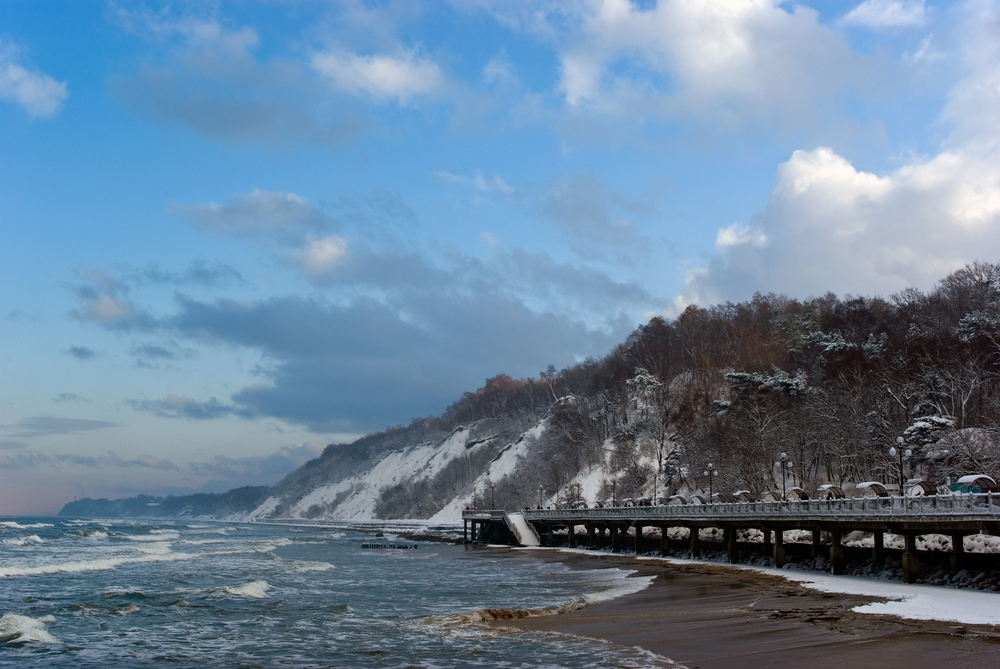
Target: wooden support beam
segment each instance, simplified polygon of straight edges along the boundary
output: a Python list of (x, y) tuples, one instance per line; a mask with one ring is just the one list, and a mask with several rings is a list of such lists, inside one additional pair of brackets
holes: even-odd
[(773, 547), (773, 560), (775, 568), (781, 568), (785, 565), (786, 559), (786, 549), (784, 543), (784, 531), (779, 529), (775, 531), (775, 539)]
[(831, 573), (835, 575), (843, 575), (845, 566), (844, 552), (841, 544), (842, 536), (840, 530), (831, 530), (830, 565)]
[(904, 583), (914, 583), (920, 578), (920, 569), (919, 560), (916, 551), (916, 534), (911, 532), (904, 533), (905, 541), (905, 551), (902, 558), (902, 575)]
[(951, 568), (956, 571), (965, 568), (964, 534), (952, 534), (951, 537), (952, 542), (951, 563)]

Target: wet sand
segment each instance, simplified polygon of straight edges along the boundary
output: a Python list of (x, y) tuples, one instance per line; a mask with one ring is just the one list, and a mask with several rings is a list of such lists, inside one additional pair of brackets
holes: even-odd
[(532, 557), (559, 562), (576, 569), (617, 567), (636, 571), (635, 576), (656, 576), (651, 585), (641, 592), (558, 615), (498, 621), (491, 624), (535, 632), (553, 632), (593, 637), (628, 646), (638, 646), (693, 669), (708, 669), (726, 667), (808, 667), (812, 669), (855, 667), (994, 667), (1000, 665), (1000, 628), (941, 622), (907, 620), (889, 616), (853, 613), (852, 608), (879, 598), (818, 592), (775, 576), (710, 564), (675, 564), (600, 553), (583, 555), (544, 551), (517, 551), (490, 547), (490, 556)]

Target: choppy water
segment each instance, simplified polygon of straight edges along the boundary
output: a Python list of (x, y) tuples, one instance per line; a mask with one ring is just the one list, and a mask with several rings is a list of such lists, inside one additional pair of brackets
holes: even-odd
[(641, 587), (646, 583), (614, 568), (582, 572), (529, 558), (471, 556), (461, 548), (422, 543), (417, 550), (372, 551), (360, 548), (372, 535), (287, 527), (174, 522), (94, 521), (0, 518), (0, 666), (61, 668), (174, 666), (247, 667), (662, 667), (664, 662), (651, 654), (588, 639), (487, 629), (474, 623), (489, 615), (485, 609), (569, 609)]

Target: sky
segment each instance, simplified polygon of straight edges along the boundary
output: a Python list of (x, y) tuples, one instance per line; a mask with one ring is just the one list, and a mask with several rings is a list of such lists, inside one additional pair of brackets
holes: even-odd
[(700, 0), (540, 2), (457, 0), (450, 2), (2, 2), (0, 17), (0, 515), (53, 513), (73, 498), (220, 492), (239, 485), (271, 484), (330, 444), (438, 413), (497, 373), (525, 378), (604, 354), (647, 319), (772, 291), (803, 299), (817, 295), (889, 295), (910, 286), (925, 289), (966, 263), (1000, 257), (1000, 1), (870, 0)]

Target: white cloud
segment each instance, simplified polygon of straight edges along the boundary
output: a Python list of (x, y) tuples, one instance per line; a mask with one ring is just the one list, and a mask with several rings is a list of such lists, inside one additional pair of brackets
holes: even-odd
[(347, 254), (347, 241), (339, 237), (330, 236), (319, 238), (310, 238), (298, 256), (299, 266), (309, 275), (314, 278), (322, 277), (336, 267)]
[(445, 182), (461, 184), (471, 186), (483, 192), (494, 192), (511, 199), (519, 199), (524, 195), (519, 189), (509, 184), (501, 176), (486, 177), (478, 169), (473, 177), (454, 174), (447, 171), (434, 172), (432, 175)]
[(559, 88), (571, 108), (586, 108), (609, 114), (673, 117), (686, 114), (733, 126), (755, 120), (796, 119), (811, 111), (819, 114), (823, 97), (865, 78), (862, 58), (853, 52), (837, 32), (819, 22), (817, 12), (799, 5), (787, 9), (777, 0), (665, 0), (646, 10), (624, 0), (606, 0), (592, 4), (580, 21), (579, 28), (560, 52), (561, 76)]
[(874, 30), (913, 27), (918, 27), (924, 25), (926, 21), (926, 15), (924, 0), (864, 0), (841, 19), (845, 24), (862, 26)]
[(680, 305), (746, 298), (754, 291), (781, 292), (800, 298), (832, 291), (843, 294), (889, 294), (911, 285), (926, 289), (952, 270), (977, 259), (992, 260), (1000, 255), (1000, 161), (995, 154), (984, 160), (967, 154), (946, 151), (926, 161), (913, 163), (884, 176), (861, 171), (830, 149), (821, 147), (812, 151), (795, 151), (790, 160), (780, 166), (768, 206), (753, 220), (759, 234), (734, 234), (730, 228), (719, 232), (721, 253), (706, 267), (690, 275)]
[(312, 60), (313, 67), (322, 75), (330, 79), (336, 88), (354, 95), (366, 94), (378, 99), (394, 99), (406, 106), (413, 98), (433, 94), (444, 86), (444, 77), (438, 65), (433, 61), (420, 55), (415, 51), (405, 52), (399, 57), (387, 55), (360, 56), (356, 54), (332, 50), (315, 54)]
[(57, 114), (68, 97), (66, 82), (59, 82), (45, 73), (27, 68), (19, 62), (17, 49), (0, 41), (0, 99), (19, 105), (33, 117), (50, 117)]
[(717, 235), (716, 242), (716, 247), (721, 250), (729, 247), (744, 244), (749, 244), (759, 248), (764, 246), (767, 242), (767, 237), (760, 231), (750, 226), (746, 226), (738, 224), (734, 224), (726, 228), (720, 229)]
[[(964, 6), (957, 41), (964, 45), (963, 76), (950, 92), (940, 119), (952, 129), (936, 155), (916, 158), (889, 173), (877, 174), (857, 168), (830, 147), (796, 151), (779, 167), (768, 204), (744, 227), (732, 227), (719, 231), (718, 254), (689, 274), (685, 291), (674, 306), (745, 298), (755, 291), (777, 291), (800, 297), (823, 293), (888, 294), (909, 286), (927, 289), (950, 272), (969, 262), (1000, 258), (1000, 93), (1000, 47), (994, 38), (1000, 12), (994, 3), (971, 1)], [(760, 238), (740, 231), (758, 230)]]
[(236, 195), (228, 203), (211, 202), (192, 206), (176, 205), (175, 210), (182, 214), (189, 222), (200, 228), (217, 232), (242, 234), (271, 230), (316, 229), (322, 226), (327, 219), (322, 212), (303, 198), (293, 193), (275, 192), (256, 189), (249, 193)]

